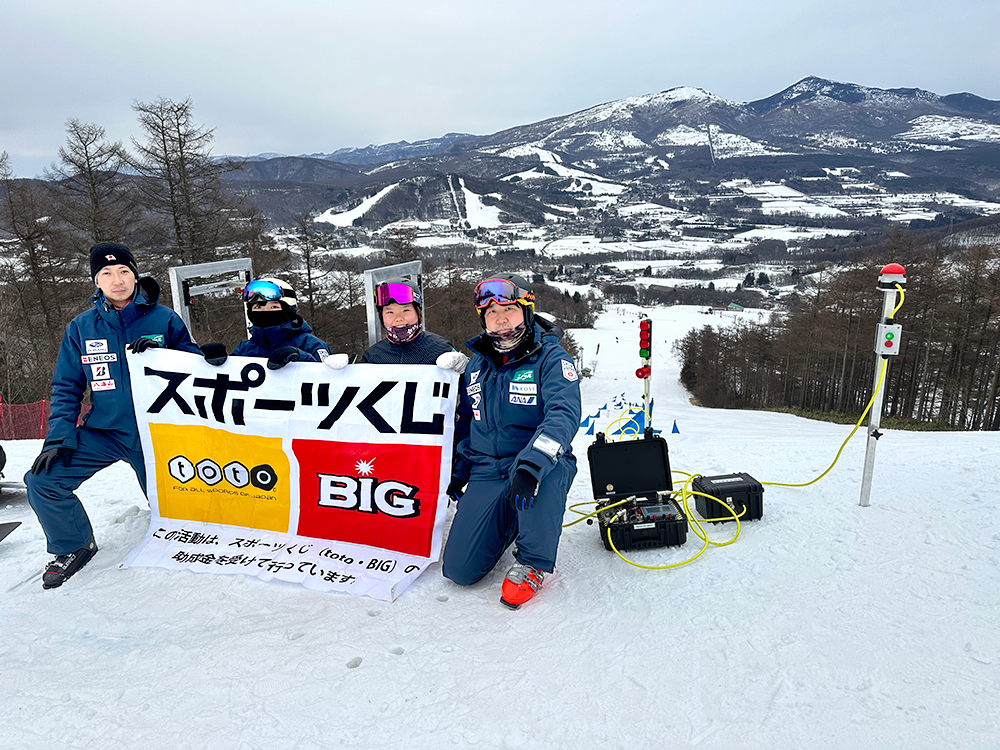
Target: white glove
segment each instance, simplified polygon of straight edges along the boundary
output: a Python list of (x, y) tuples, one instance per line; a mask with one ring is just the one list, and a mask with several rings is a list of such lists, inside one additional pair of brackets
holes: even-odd
[(324, 361), (325, 364), (332, 369), (337, 370), (341, 370), (349, 364), (349, 356), (345, 353), (334, 354), (328, 355)]
[(464, 373), (470, 358), (462, 353), (457, 351), (452, 351), (441, 354), (436, 361), (436, 365), (443, 369), (450, 369), (460, 374)]

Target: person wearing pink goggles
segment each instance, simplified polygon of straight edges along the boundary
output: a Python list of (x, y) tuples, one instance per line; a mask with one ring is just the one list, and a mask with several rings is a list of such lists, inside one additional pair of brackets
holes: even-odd
[(458, 355), (463, 365), (467, 358), (461, 354), (443, 337), (425, 330), (423, 324), (423, 297), (418, 283), (408, 278), (400, 277), (378, 283), (373, 292), (374, 300), (385, 337), (363, 353), (360, 363), (379, 364), (435, 364), (455, 370), (451, 363), (455, 356), (447, 356), (445, 365), (437, 361), (446, 355)]

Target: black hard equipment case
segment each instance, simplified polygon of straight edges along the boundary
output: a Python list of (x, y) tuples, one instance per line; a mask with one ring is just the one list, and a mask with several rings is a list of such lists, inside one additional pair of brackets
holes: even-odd
[(603, 433), (598, 433), (596, 440), (587, 450), (593, 492), (597, 505), (598, 524), (604, 548), (623, 550), (678, 545), (686, 543), (687, 519), (678, 503), (668, 495), (673, 489), (666, 441), (647, 427), (641, 439), (607, 443)]

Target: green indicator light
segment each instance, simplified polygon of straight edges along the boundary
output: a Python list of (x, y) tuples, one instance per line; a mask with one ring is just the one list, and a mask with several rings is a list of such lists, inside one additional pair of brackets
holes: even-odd
[(649, 356), (649, 350), (644, 348), (639, 351), (640, 357), (644, 358), (648, 358)]

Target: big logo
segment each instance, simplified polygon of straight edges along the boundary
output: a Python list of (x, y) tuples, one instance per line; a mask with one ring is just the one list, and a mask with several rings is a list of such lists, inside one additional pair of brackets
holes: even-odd
[(300, 468), (298, 535), (367, 545), (425, 557), (429, 556), (439, 493), (442, 450), (440, 446), (384, 443), (358, 443), (293, 439), (292, 447)]

